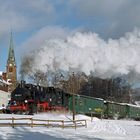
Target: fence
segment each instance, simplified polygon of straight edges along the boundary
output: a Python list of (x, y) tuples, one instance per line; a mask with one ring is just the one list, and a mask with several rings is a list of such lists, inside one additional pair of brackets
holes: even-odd
[(0, 118), (0, 127), (10, 126), (14, 128), (14, 127), (19, 126), (27, 126), (32, 127), (32, 128), (37, 126), (40, 127), (42, 126), (47, 127), (55, 127), (66, 128), (71, 127), (76, 129), (78, 127), (87, 127), (87, 123), (86, 120), (78, 120), (72, 121), (56, 120), (45, 120), (41, 119), (27, 118), (17, 118), (11, 117), (13, 118)]

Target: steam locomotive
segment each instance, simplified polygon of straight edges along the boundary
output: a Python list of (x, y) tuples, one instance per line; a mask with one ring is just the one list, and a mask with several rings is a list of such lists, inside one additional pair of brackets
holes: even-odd
[(9, 102), (7, 107), (7, 111), (11, 113), (26, 114), (31, 114), (29, 115), (39, 112), (43, 112), (51, 110), (60, 110), (67, 109), (68, 107), (68, 99), (70, 95), (62, 90), (58, 88), (50, 87), (44, 87), (37, 85), (30, 84), (26, 84), (25, 81), (21, 81), (21, 82), (17, 87), (11, 94), (11, 98)]

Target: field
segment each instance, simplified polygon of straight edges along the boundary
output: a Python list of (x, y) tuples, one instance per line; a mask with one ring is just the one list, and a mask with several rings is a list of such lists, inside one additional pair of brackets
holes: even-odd
[[(15, 127), (13, 128), (9, 126), (5, 127), (0, 127), (0, 140), (40, 140), (38, 139), (45, 140), (95, 140), (139, 140), (140, 138), (140, 121), (126, 120), (107, 120), (103, 119), (103, 120), (97, 118), (93, 118), (91, 122), (91, 118), (83, 115), (76, 115), (76, 119), (86, 119), (87, 121), (87, 128), (83, 127), (77, 128), (78, 129), (70, 128), (63, 128), (65, 129), (52, 127), (51, 128), (45, 127), (37, 127), (21, 126)], [(50, 113), (45, 113), (43, 114), (36, 114), (32, 116), (26, 115), (22, 115), (6, 114), (2, 114), (1, 113), (0, 118), (5, 118), (14, 117), (16, 118), (27, 117), (27, 118), (31, 117), (35, 119), (59, 120), (70, 120), (72, 119), (72, 115), (67, 113), (68, 114)]]

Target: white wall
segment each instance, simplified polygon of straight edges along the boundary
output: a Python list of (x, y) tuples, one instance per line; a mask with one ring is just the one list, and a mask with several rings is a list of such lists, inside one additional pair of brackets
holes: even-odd
[(3, 103), (6, 107), (10, 98), (10, 93), (3, 91), (0, 90), (0, 109), (2, 106)]

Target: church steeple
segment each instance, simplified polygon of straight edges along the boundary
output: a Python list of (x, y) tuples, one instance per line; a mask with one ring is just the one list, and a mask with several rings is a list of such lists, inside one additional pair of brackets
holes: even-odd
[(10, 39), (9, 50), (9, 52), (7, 62), (6, 71), (7, 75), (7, 79), (11, 84), (9, 86), (8, 92), (9, 90), (9, 92), (13, 91), (16, 87), (17, 83), (17, 76), (16, 63), (14, 49), (13, 36), (11, 31)]
[(10, 62), (11, 62), (15, 65), (16, 65), (15, 58), (14, 47), (13, 40), (12, 31), (11, 34), (10, 39), (9, 52), (7, 64)]

